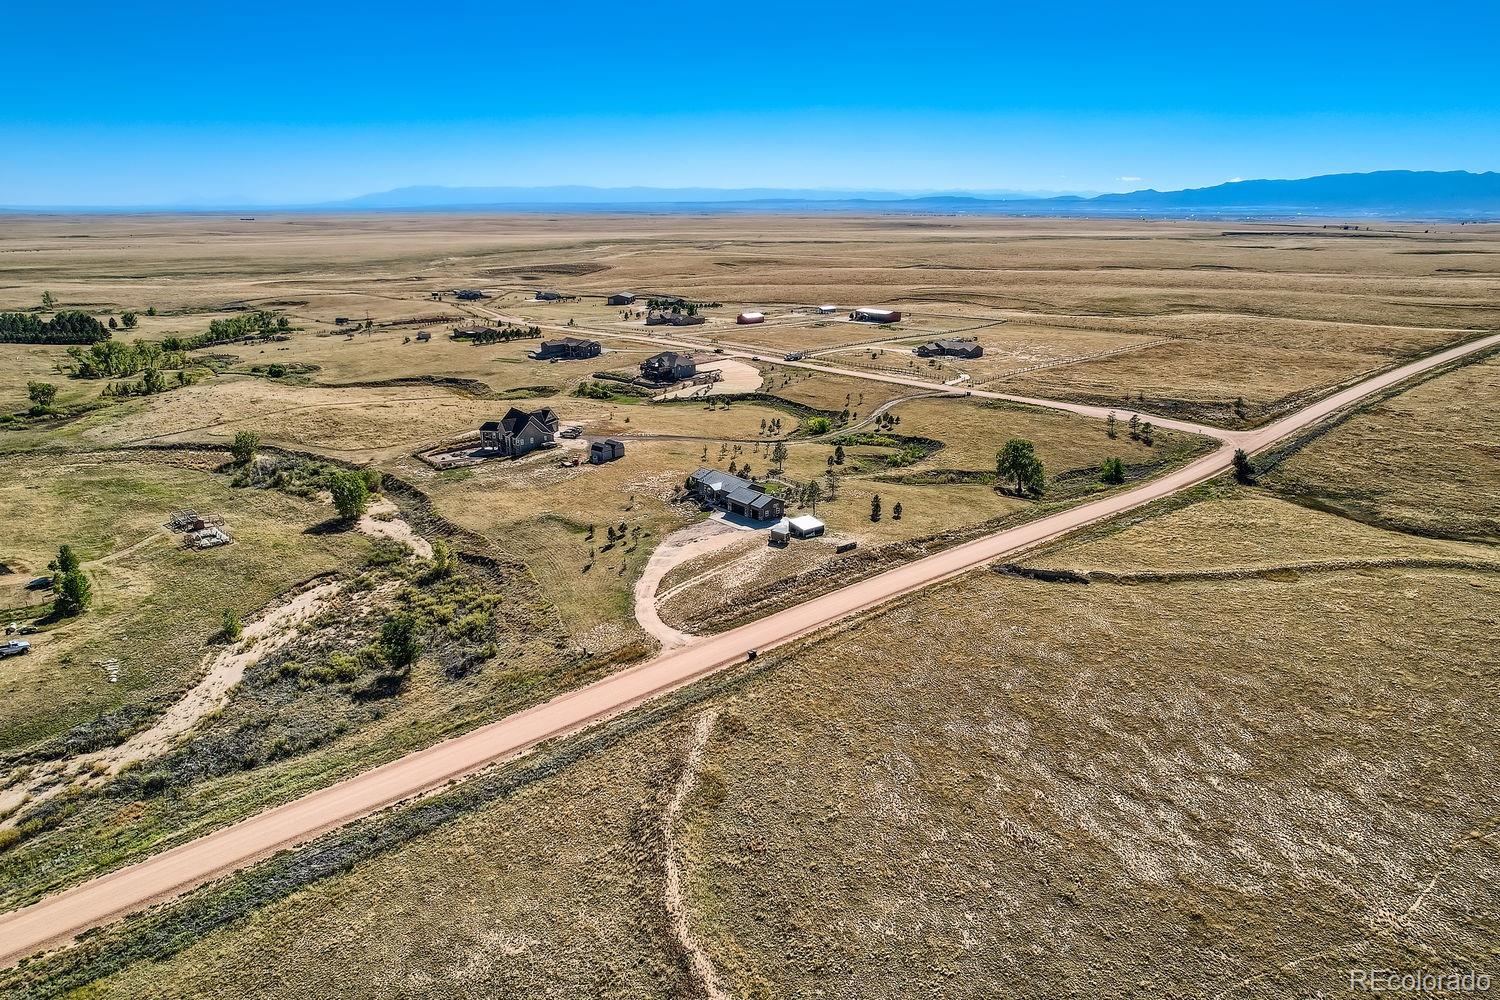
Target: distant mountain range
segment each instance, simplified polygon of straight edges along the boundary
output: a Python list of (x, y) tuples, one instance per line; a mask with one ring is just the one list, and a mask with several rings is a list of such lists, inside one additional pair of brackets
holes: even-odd
[(412, 186), (324, 203), (320, 207), (336, 209), (458, 208), (525, 205), (582, 206), (747, 204), (769, 202), (792, 203), (900, 202), (955, 196), (986, 201), (1035, 200), (1065, 195), (1077, 196), (1077, 192), (997, 190), (961, 191), (918, 191), (687, 187), (669, 188), (635, 186), (610, 188), (579, 185), (537, 187), (474, 187)]
[(225, 201), (210, 205), (14, 207), (2, 211), (314, 211), (339, 212), (362, 211), (752, 212), (843, 212), (977, 214), (1102, 217), (1139, 216), (1178, 218), (1277, 218), (1500, 219), (1500, 172), (1390, 170), (1365, 173), (1342, 173), (1290, 180), (1249, 180), (1176, 191), (1145, 190), (1106, 194), (1000, 190), (946, 191), (909, 191), (685, 187), (681, 188), (561, 186), (539, 187), (409, 187), (316, 204), (272, 205)]
[(561, 186), (553, 187), (409, 187), (308, 207), (329, 210), (450, 210), (539, 209), (587, 211), (878, 211), (1099, 216), (1143, 215), (1162, 216), (1255, 217), (1500, 218), (1500, 172), (1390, 170), (1366, 173), (1345, 173), (1290, 180), (1249, 180), (1176, 191), (1147, 190), (1098, 195), (1008, 191), (918, 192), (753, 188), (743, 189)]

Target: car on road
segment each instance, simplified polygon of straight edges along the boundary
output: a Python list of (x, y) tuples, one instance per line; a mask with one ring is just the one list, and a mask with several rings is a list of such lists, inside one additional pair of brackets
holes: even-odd
[(26, 640), (10, 640), (0, 645), (0, 658), (2, 658), (29, 653), (31, 646), (30, 642)]
[(805, 356), (803, 352), (789, 352), (784, 357), (784, 361), (792, 362), (801, 361)]

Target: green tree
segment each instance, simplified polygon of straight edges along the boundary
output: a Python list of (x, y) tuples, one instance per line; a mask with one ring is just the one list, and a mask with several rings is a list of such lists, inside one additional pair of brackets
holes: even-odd
[(141, 391), (143, 395), (159, 394), (166, 391), (167, 385), (165, 377), (159, 368), (149, 367), (144, 370), (141, 385)]
[(48, 412), (52, 409), (59, 388), (55, 384), (37, 381), (27, 382), (27, 391), (31, 404), (31, 414), (38, 415)]
[(840, 465), (844, 464), (845, 458), (844, 448), (842, 444), (837, 444), (833, 456), (834, 464)]
[(878, 522), (881, 518), (881, 510), (882, 502), (879, 494), (873, 494), (871, 500), (871, 505), (870, 518), (871, 522)]
[(1153, 424), (1148, 421), (1141, 425), (1140, 430), (1140, 437), (1143, 443), (1148, 446), (1153, 445), (1155, 429)]
[(1125, 468), (1122, 460), (1118, 457), (1105, 458), (1101, 466), (1100, 475), (1101, 481), (1107, 484), (1114, 485), (1122, 484), (1125, 480)]
[(1140, 430), (1140, 417), (1136, 414), (1132, 414), (1129, 420), (1130, 438), (1134, 440), (1139, 438)]
[(404, 612), (393, 615), (382, 624), (380, 640), (381, 652), (390, 665), (399, 669), (407, 668), (416, 662), (421, 653), (421, 646), (416, 633), (416, 620), (412, 615)]
[(337, 471), (330, 476), (328, 487), (335, 507), (341, 519), (351, 522), (358, 519), (367, 508), (370, 496), (364, 477), (357, 472)]
[(901, 502), (897, 501), (892, 508), (892, 519), (898, 521), (902, 519), (903, 509)]
[(234, 437), (230, 450), (235, 463), (242, 466), (247, 465), (255, 459), (260, 443), (260, 438), (256, 433), (246, 430), (240, 430)]
[(223, 642), (235, 642), (243, 636), (243, 626), (239, 615), (231, 609), (225, 608), (222, 613), (220, 637)]
[(1107, 416), (1106, 421), (1106, 433), (1109, 438), (1113, 439), (1117, 437), (1116, 416), (1112, 410)]
[(82, 614), (92, 601), (91, 583), (81, 569), (75, 568), (64, 572), (54, 579), (55, 607), (58, 614), (65, 616), (74, 616)]
[(49, 564), (49, 568), (59, 575), (80, 570), (81, 563), (69, 544), (60, 545), (57, 557)]
[(118, 322), (114, 317), (110, 317), (107, 324), (109, 329), (112, 330), (118, 329)]
[(1243, 485), (1253, 485), (1256, 481), (1256, 470), (1247, 453), (1242, 449), (1236, 449), (1233, 458), (1233, 469), (1236, 480)]
[(157, 315), (157, 311), (155, 306), (149, 306), (146, 311), (146, 314), (153, 317)]
[(1022, 439), (1010, 439), (997, 454), (996, 471), (1001, 478), (1014, 478), (1016, 485), (1016, 494), (1021, 495), (1027, 492), (1038, 495), (1044, 490), (1044, 471), (1042, 462), (1036, 454), (1032, 442)]
[(786, 459), (788, 455), (788, 450), (786, 444), (781, 441), (777, 441), (772, 451), (771, 457), (777, 467), (778, 471), (782, 470)]
[(126, 330), (133, 329), (138, 325), (138, 318), (136, 313), (132, 311), (126, 311), (120, 316), (121, 323)]
[(50, 311), (54, 309), (56, 305), (55, 299), (50, 291), (43, 291), (41, 299), (41, 308), (45, 311)]
[(380, 470), (370, 467), (359, 469), (359, 474), (364, 483), (367, 493), (373, 496), (381, 492), (383, 481), (383, 474)]

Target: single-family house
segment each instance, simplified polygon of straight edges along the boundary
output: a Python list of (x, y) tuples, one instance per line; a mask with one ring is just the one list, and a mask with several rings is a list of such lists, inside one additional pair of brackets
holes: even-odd
[(919, 357), (947, 356), (970, 359), (981, 357), (984, 349), (976, 342), (967, 340), (939, 339), (916, 347), (912, 351)]
[(640, 364), (641, 375), (650, 380), (660, 382), (675, 382), (690, 378), (697, 373), (696, 361), (689, 355), (668, 351), (651, 356)]
[(778, 521), (785, 515), (785, 504), (781, 498), (764, 492), (761, 486), (725, 472), (704, 468), (700, 468), (690, 476), (686, 484), (690, 493), (701, 502), (717, 507), (725, 512), (758, 521)]
[(481, 425), (480, 432), (481, 444), (484, 449), (506, 456), (517, 457), (524, 455), (538, 448), (554, 444), (560, 421), (555, 412), (549, 408), (528, 412), (512, 406), (503, 419), (488, 421)]
[(565, 337), (542, 342), (534, 354), (535, 358), (543, 360), (564, 359), (585, 359), (599, 356), (602, 352), (602, 344), (593, 340), (571, 337)]

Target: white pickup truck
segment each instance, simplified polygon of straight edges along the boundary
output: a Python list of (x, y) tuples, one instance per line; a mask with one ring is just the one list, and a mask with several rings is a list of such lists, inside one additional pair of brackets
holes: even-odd
[(0, 644), (0, 658), (25, 654), (29, 652), (31, 648), (30, 642), (26, 640), (9, 640)]

